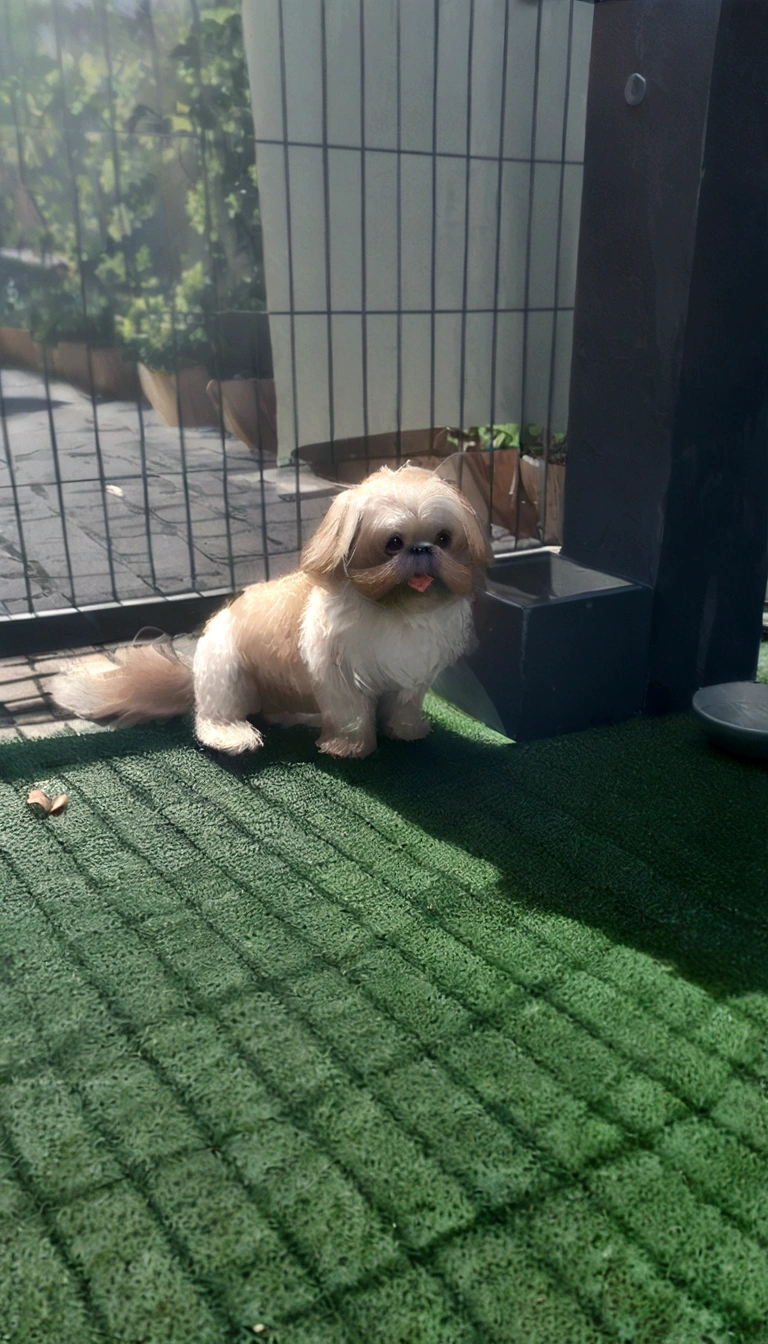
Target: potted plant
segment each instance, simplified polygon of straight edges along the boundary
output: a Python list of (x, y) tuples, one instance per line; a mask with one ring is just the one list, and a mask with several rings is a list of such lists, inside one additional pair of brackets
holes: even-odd
[[(469, 496), (482, 516), (487, 516), (490, 522), (513, 535), (517, 540), (540, 539), (545, 544), (560, 544), (562, 537), (562, 519), (566, 442), (564, 434), (553, 434), (547, 455), (544, 450), (544, 431), (540, 425), (510, 423), (470, 427), (466, 430), (450, 430), (449, 439), (460, 451), (440, 469), (441, 473), (454, 479)], [(543, 483), (546, 478), (546, 516), (542, 518)]]
[(202, 262), (189, 268), (173, 291), (170, 306), (156, 279), (150, 278), (123, 314), (117, 314), (116, 325), (121, 341), (136, 357), (141, 390), (168, 426), (201, 427), (219, 423), (206, 391), (213, 356), (200, 299), (203, 276)]
[[(123, 6), (106, 8), (113, 62), (92, 39), (92, 23), (80, 6), (66, 6), (59, 17), (65, 33), (66, 82), (62, 82), (48, 7), (30, 0), (30, 21), (16, 33), (24, 49), (18, 64), (0, 72), (0, 108), (22, 109), (27, 134), (16, 143), (0, 143), (0, 242), (36, 257), (62, 257), (66, 274), (35, 303), (35, 334), (48, 345), (50, 370), (102, 394), (123, 395), (136, 378), (111, 342), (142, 363), (141, 385), (169, 422), (216, 425), (221, 418), (204, 389), (211, 380), (225, 384), (221, 398), (226, 420), (251, 438), (243, 413), (242, 399), (269, 406), (270, 389), (225, 385), (272, 378), (268, 336), (255, 363), (243, 357), (237, 323), (259, 314), (266, 327), (261, 236), (253, 127), (238, 5), (202, 4), (192, 17), (175, 12), (143, 15), (141, 27)], [(39, 362), (40, 353), (32, 340), (15, 334), (23, 324), (15, 313), (8, 323), (13, 332), (0, 345), (25, 363)], [(158, 58), (154, 72), (147, 63), (147, 36)], [(67, 155), (62, 154), (61, 125), (67, 126)], [(77, 216), (72, 211), (73, 178), (77, 184)], [(107, 373), (119, 375), (121, 386), (108, 386)], [(158, 77), (163, 50), (171, 57)], [(85, 320), (80, 287), (86, 289)]]
[(277, 455), (277, 421), (275, 383), (273, 379), (258, 379), (242, 375), (236, 375), (230, 379), (210, 379), (207, 384), (207, 393), (216, 413), (217, 424), (220, 416), (226, 429), (255, 452), (273, 458)]
[(187, 214), (194, 231), (208, 239), (209, 266), (199, 296), (212, 351), (208, 391), (218, 421), (254, 450), (276, 455), (276, 404), (263, 272), (261, 223), (249, 89), (239, 10), (222, 6), (201, 10), (200, 19), (173, 52), (176, 73), (184, 92), (177, 104), (177, 123), (196, 133), (207, 171), (188, 187)]
[(13, 278), (9, 277), (0, 288), (0, 357), (10, 365), (37, 371), (42, 368), (42, 350), (39, 344), (33, 340), (29, 327), (29, 320), (26, 305), (21, 298), (18, 286)]
[(39, 339), (34, 339), (30, 329), (33, 313), (40, 307), (50, 303), (50, 295), (60, 287), (68, 272), (68, 264), (63, 257), (43, 253), (39, 255), (30, 249), (23, 247), (17, 236), (15, 248), (5, 248), (0, 258), (0, 354), (9, 362), (38, 372), (43, 366), (43, 353)]
[(449, 430), (448, 439), (459, 450), (439, 471), (454, 480), (471, 500), (481, 517), (487, 517), (490, 523), (513, 535), (517, 540), (536, 536), (537, 512), (520, 485), (519, 459), (520, 455), (520, 425), (515, 423), (472, 426), (466, 430)]
[(213, 363), (209, 366), (214, 376), (208, 381), (207, 392), (217, 414), (227, 429), (254, 451), (275, 458), (277, 451), (276, 398), (272, 369), (271, 350), (267, 315), (248, 308), (251, 295), (239, 293), (236, 288), (226, 295), (228, 310), (212, 315), (206, 321), (213, 353)]
[[(52, 32), (50, 10), (30, 0), (26, 23), (18, 23), (15, 33), (23, 48), (0, 80), (0, 105), (7, 104), (23, 122), (27, 132), (17, 140), (15, 156), (0, 145), (0, 182), (4, 199), (14, 207), (0, 212), (1, 239), (30, 258), (37, 272), (30, 286), (28, 309), (33, 345), (46, 345), (48, 372), (100, 396), (124, 399), (138, 394), (136, 371), (116, 347), (113, 319), (130, 267), (138, 221), (150, 215), (153, 175), (124, 138), (97, 133), (121, 119), (125, 97), (132, 99), (147, 80), (146, 61), (126, 18), (115, 18), (111, 34), (118, 51), (120, 79), (113, 83), (107, 55), (96, 45), (81, 12), (70, 10), (62, 20), (66, 29), (66, 87), (62, 79)], [(61, 125), (67, 125), (67, 154), (63, 149)], [(77, 211), (72, 210), (72, 188), (77, 183)]]
[(521, 433), (520, 477), (525, 493), (535, 507), (540, 521), (542, 541), (546, 545), (560, 545), (562, 540), (563, 507), (567, 442), (565, 433), (554, 433), (545, 452), (545, 434), (541, 425), (528, 423)]
[(126, 361), (116, 343), (114, 316), (106, 298), (92, 289), (90, 299), (86, 297), (84, 311), (82, 291), (73, 277), (65, 276), (58, 285), (48, 287), (36, 296), (30, 310), (30, 326), (32, 339), (48, 349), (48, 374), (70, 383), (91, 395), (117, 400), (132, 400), (139, 394), (135, 363)]

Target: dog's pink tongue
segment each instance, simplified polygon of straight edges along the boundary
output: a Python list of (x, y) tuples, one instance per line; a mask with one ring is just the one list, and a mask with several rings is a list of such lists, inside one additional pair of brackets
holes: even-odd
[(425, 575), (418, 576), (414, 576), (408, 580), (408, 585), (420, 592), (424, 592), (429, 587), (433, 580), (431, 576)]

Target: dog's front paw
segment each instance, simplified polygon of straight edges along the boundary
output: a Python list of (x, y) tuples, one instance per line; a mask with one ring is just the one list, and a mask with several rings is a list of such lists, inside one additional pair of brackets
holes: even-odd
[(362, 738), (339, 735), (332, 736), (323, 734), (318, 741), (318, 748), (321, 752), (336, 757), (355, 758), (362, 759), (372, 753), (376, 746), (375, 738)]
[(262, 734), (246, 721), (224, 722), (209, 719), (197, 718), (195, 726), (196, 737), (203, 745), (211, 749), (233, 755), (237, 755), (260, 748), (263, 744)]
[(428, 720), (404, 720), (400, 721), (395, 720), (385, 724), (384, 731), (389, 738), (396, 740), (413, 741), (423, 739), (431, 732), (432, 726)]

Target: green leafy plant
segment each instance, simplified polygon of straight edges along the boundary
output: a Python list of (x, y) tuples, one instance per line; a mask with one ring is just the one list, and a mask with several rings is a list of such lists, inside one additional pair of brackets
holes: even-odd
[(40, 281), (30, 291), (27, 318), (31, 334), (34, 340), (53, 346), (62, 341), (88, 342), (96, 346), (114, 345), (115, 336), (114, 311), (103, 294), (93, 292), (84, 307), (80, 284), (76, 276), (67, 273), (53, 277), (48, 282)]
[(118, 133), (124, 114), (148, 82), (147, 63), (127, 15), (101, 8), (101, 23), (79, 10), (55, 11), (47, 4), (9, 0), (9, 31), (17, 48), (0, 77), (0, 119), (16, 126), (16, 137), (0, 141), (0, 184), (16, 203), (10, 217), (0, 215), (2, 243), (28, 249), (43, 259), (53, 252), (64, 258), (68, 272), (53, 285), (38, 286), (28, 315), (38, 337), (50, 343), (61, 339), (114, 342), (113, 313), (129, 298), (142, 225), (152, 216), (157, 165), (141, 145)]
[(209, 363), (212, 353), (200, 293), (203, 282), (202, 266), (198, 264), (185, 273), (173, 292), (169, 304), (167, 293), (161, 292), (157, 282), (150, 280), (133, 300), (125, 313), (116, 316), (116, 326), (122, 344), (133, 356), (151, 369), (159, 372), (170, 373), (181, 367)]
[[(521, 450), (526, 456), (542, 457), (545, 451), (545, 431), (541, 425), (532, 423), (521, 426), (516, 423), (470, 426), (467, 430), (449, 429), (447, 434), (448, 442), (457, 446), (460, 451), (487, 451), (503, 449)], [(566, 433), (555, 433), (550, 438), (548, 456), (549, 462), (563, 462), (566, 455)]]
[(479, 426), (472, 426), (465, 430), (448, 430), (448, 442), (456, 445), (463, 451), (489, 451), (493, 449), (511, 448), (515, 449), (520, 447), (520, 425), (513, 423)]
[[(156, 369), (171, 369), (177, 362), (206, 363), (210, 372), (224, 379), (257, 371), (264, 377), (271, 373), (271, 356), (266, 325), (257, 326), (254, 315), (266, 309), (263, 275), (261, 225), (248, 82), (239, 11), (229, 5), (204, 9), (171, 54), (178, 90), (168, 124), (177, 137), (187, 137), (196, 150), (198, 171), (186, 183), (185, 210), (191, 230), (206, 244), (202, 259), (180, 258), (181, 269), (170, 297), (151, 274), (143, 283), (142, 300), (134, 300), (118, 327), (123, 339), (137, 349), (141, 361)], [(161, 315), (160, 300), (164, 292), (168, 311)]]
[[(220, 376), (272, 372), (266, 323), (255, 318), (266, 309), (254, 137), (239, 7), (219, 5), (134, 12), (99, 1), (87, 13), (80, 6), (51, 7), (47, 0), (4, 0), (15, 45), (0, 48), (0, 120), (15, 132), (0, 139), (0, 245), (27, 248), (42, 257), (55, 253), (66, 259), (67, 272), (28, 297), (25, 313), (40, 340), (115, 341), (151, 367), (169, 369), (180, 363), (204, 363)], [(9, 291), (3, 305), (8, 309), (17, 297)]]

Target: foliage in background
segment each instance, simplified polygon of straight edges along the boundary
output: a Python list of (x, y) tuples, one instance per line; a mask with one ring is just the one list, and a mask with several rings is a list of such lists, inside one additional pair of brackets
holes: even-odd
[[(0, 246), (31, 251), (44, 264), (53, 254), (65, 260), (66, 268), (37, 264), (27, 285), (8, 288), (7, 266), (0, 261), (0, 319), (32, 327), (38, 340), (88, 339), (98, 344), (117, 340), (132, 354), (157, 368), (172, 368), (178, 362), (202, 362), (223, 376), (250, 371), (254, 351), (238, 349), (242, 327), (221, 314), (263, 312), (265, 304), (255, 149), (239, 10), (232, 6), (168, 7), (154, 18), (149, 0), (119, 8), (106, 0), (62, 6), (55, 0), (5, 0), (0, 30)], [(258, 351), (266, 373), (269, 349)]]
[[(526, 456), (539, 457), (544, 456), (546, 433), (542, 426), (531, 422), (521, 427), (516, 423), (470, 426), (467, 430), (450, 429), (447, 436), (449, 442), (455, 445), (462, 451), (488, 451), (502, 449), (520, 449)], [(566, 455), (566, 435), (562, 433), (553, 433), (549, 441), (547, 457), (550, 462), (563, 462)]]

